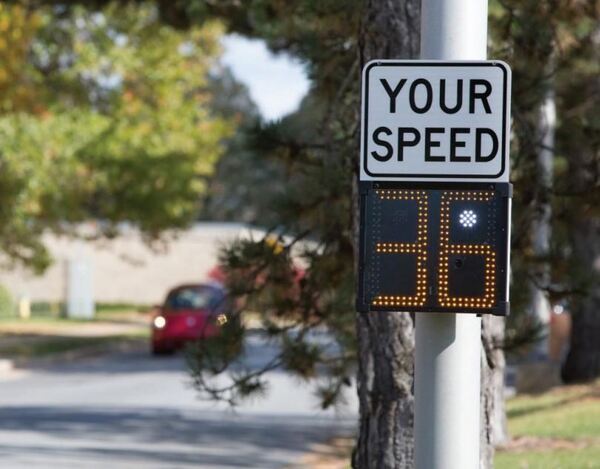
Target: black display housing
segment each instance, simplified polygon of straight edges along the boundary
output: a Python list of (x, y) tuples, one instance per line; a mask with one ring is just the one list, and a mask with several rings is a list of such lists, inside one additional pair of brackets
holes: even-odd
[(448, 183), (360, 182), (360, 251), (357, 307), (358, 311), (463, 312), (505, 316), (509, 314), (508, 290), (508, 263), (512, 185), (508, 183)]

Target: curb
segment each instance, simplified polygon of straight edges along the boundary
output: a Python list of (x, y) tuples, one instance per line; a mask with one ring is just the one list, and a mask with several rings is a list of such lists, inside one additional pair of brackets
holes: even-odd
[(137, 350), (141, 351), (147, 348), (147, 339), (135, 338), (130, 340), (120, 340), (118, 339), (113, 342), (104, 344), (87, 346), (75, 349), (43, 356), (33, 357), (21, 357), (13, 359), (0, 358), (0, 379), (4, 374), (8, 374), (18, 369), (33, 367), (45, 367), (52, 366), (57, 364), (95, 358), (99, 356), (116, 352), (125, 352)]

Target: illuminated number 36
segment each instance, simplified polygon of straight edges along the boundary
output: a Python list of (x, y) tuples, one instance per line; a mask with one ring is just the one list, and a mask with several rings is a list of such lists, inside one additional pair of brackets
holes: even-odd
[[(453, 202), (489, 202), (494, 195), (493, 191), (442, 191), (440, 203), (439, 245), (437, 283), (437, 303), (439, 307), (454, 308), (491, 308), (495, 301), (495, 286), (496, 254), (489, 244), (454, 244), (450, 242), (450, 211)], [(417, 230), (417, 239), (413, 242), (376, 242), (375, 251), (381, 254), (404, 254), (417, 256), (416, 269), (416, 290), (414, 295), (377, 295), (372, 300), (372, 305), (378, 307), (421, 307), (427, 303), (427, 280), (428, 224), (428, 193), (423, 190), (377, 190), (377, 196), (382, 200), (416, 201), (418, 209)], [(449, 274), (450, 260), (452, 255), (473, 256), (484, 256), (484, 296), (452, 296), (450, 290)], [(476, 222), (476, 216), (473, 211), (466, 210), (461, 213), (460, 223), (465, 227), (472, 227)]]

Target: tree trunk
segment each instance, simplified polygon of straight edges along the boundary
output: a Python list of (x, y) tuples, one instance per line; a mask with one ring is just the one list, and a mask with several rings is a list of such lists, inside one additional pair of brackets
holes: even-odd
[[(409, 313), (384, 313), (358, 314), (357, 319), (358, 351), (359, 364), (357, 381), (360, 409), (359, 435), (353, 458), (353, 467), (364, 469), (408, 469), (414, 467), (413, 442), (413, 363), (414, 341), (413, 321)], [(367, 0), (359, 40), (360, 68), (371, 59), (417, 58), (419, 51), (420, 0)], [(358, 235), (358, 222), (356, 218), (355, 230)], [(358, 199), (355, 190), (354, 199), (356, 204)]]
[(565, 363), (562, 372), (562, 377), (564, 381), (568, 383), (577, 382), (588, 382), (600, 377), (600, 296), (596, 292), (582, 304), (581, 307), (574, 311), (572, 323), (571, 346)]
[[(535, 321), (547, 336), (550, 321), (551, 305), (545, 289), (550, 285), (551, 279), (550, 263), (547, 258), (550, 253), (551, 229), (551, 195), (553, 184), (554, 142), (556, 121), (555, 100), (553, 85), (549, 83), (543, 99), (539, 106), (537, 129), (538, 146), (536, 164), (536, 172), (537, 178), (535, 204), (536, 210), (533, 216), (531, 231), (532, 250), (537, 262), (532, 273), (533, 278), (530, 284), (530, 304), (529, 311)], [(540, 340), (534, 354), (539, 357), (548, 357), (548, 340)], [(551, 74), (554, 62), (550, 61), (547, 68)]]
[(505, 410), (504, 381), (505, 360), (503, 351), (501, 347), (504, 339), (505, 323), (504, 318), (484, 314), (482, 324), (482, 343), (483, 347), (481, 377), (481, 425), (480, 456), (480, 469), (493, 469), (494, 448), (498, 445), (504, 443), (508, 440), (508, 435)]
[(400, 469), (413, 467), (413, 397), (412, 393), (414, 336), (412, 318), (406, 313), (375, 313), (358, 315), (357, 326), (359, 341), (359, 358), (358, 389), (360, 408), (359, 437), (353, 460), (353, 468), (396, 468)]
[(592, 381), (600, 376), (600, 291), (597, 282), (600, 272), (600, 221), (592, 215), (584, 212), (579, 217), (573, 232), (574, 256), (580, 269), (585, 273), (588, 284), (583, 286), (585, 294), (574, 299), (571, 306), (572, 320), (572, 327), (570, 348), (562, 372), (563, 380), (568, 383)]

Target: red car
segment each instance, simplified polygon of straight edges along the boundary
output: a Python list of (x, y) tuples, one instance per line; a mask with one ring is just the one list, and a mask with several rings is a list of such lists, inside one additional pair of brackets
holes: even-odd
[(152, 353), (157, 354), (164, 354), (171, 353), (186, 343), (192, 341), (212, 336), (218, 333), (220, 327), (228, 321), (228, 310), (229, 303), (225, 290), (218, 286), (207, 284), (193, 284), (189, 285), (183, 285), (173, 289), (169, 292), (163, 305), (159, 307), (152, 321)]

